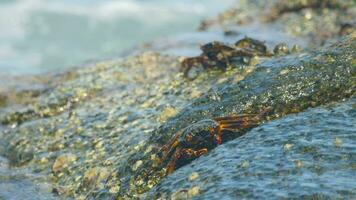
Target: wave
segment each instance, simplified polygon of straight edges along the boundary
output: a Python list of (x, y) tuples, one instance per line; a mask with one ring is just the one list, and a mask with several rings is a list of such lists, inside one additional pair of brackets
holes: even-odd
[(21, 71), (25, 68), (43, 68), (47, 66), (63, 66), (72, 65), (93, 57), (102, 57), (106, 55), (111, 55), (157, 37), (167, 36), (194, 30), (203, 17), (215, 15), (234, 0), (132, 0), (102, 0), (98, 1), (90, 0), (17, 0), (0, 2), (0, 72), (12, 68)]

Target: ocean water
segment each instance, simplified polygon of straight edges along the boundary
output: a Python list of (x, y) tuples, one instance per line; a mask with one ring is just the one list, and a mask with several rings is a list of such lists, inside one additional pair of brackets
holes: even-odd
[(206, 17), (213, 16), (231, 4), (233, 0), (140, 0), (96, 0), (0, 0), (0, 75), (9, 74), (13, 75), (34, 74), (67, 69), (74, 66), (79, 66), (86, 62), (115, 57), (125, 54), (139, 45), (155, 39), (174, 36), (183, 33), (195, 31), (201, 20)]

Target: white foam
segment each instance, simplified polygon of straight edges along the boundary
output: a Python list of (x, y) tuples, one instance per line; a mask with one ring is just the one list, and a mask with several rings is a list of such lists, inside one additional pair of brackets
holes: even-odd
[[(1, 4), (0, 9), (0, 27), (5, 27), (7, 28), (0, 31), (0, 36), (17, 37), (24, 37), (26, 24), (30, 23), (31, 15), (35, 12), (48, 12), (60, 14), (81, 16), (95, 20), (114, 20), (121, 17), (135, 18), (149, 22), (153, 20), (169, 20), (178, 16), (184, 16), (188, 14), (202, 14), (208, 11), (207, 8), (208, 2), (200, 0), (188, 0), (170, 1), (169, 3), (162, 1), (145, 1), (131, 0), (109, 1), (102, 1), (86, 3), (85, 1), (59, 1), (37, 0), (19, 0), (12, 3)], [(213, 2), (220, 2), (217, 0), (209, 0)]]
[[(54, 58), (65, 63), (68, 55), (61, 52), (67, 52), (66, 49), (76, 45), (78, 52), (83, 53), (70, 54), (72, 60), (86, 57), (85, 53), (92, 56), (92, 50), (81, 49), (77, 46), (87, 43), (97, 44), (95, 56), (101, 57), (105, 53), (118, 52), (133, 45), (144, 39), (151, 39), (155, 36), (167, 35), (182, 30), (186, 27), (191, 27), (193, 22), (197, 23), (199, 17), (212, 15), (234, 0), (117, 0), (101, 0), (97, 1), (91, 0), (16, 0), (18, 1), (0, 2), (0, 67), (3, 72), (7, 66), (14, 66), (23, 65), (29, 68), (36, 66), (56, 65)], [(107, 34), (100, 33), (108, 27)], [(58, 53), (52, 51), (54, 46), (61, 49), (55, 49)], [(144, 34), (129, 34), (136, 31)], [(73, 23), (65, 21), (73, 19)], [(91, 42), (88, 36), (94, 38)], [(82, 23), (78, 27), (76, 23)], [(106, 41), (111, 37), (112, 41)], [(73, 43), (67, 42), (73, 39)], [(83, 40), (77, 38), (82, 36)], [(58, 22), (58, 26), (53, 24)], [(88, 34), (84, 31), (88, 29)]]

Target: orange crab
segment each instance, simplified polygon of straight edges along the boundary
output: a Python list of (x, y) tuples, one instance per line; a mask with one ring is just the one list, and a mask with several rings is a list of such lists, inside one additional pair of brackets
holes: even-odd
[(243, 135), (247, 129), (250, 129), (259, 125), (265, 112), (260, 113), (262, 114), (246, 114), (224, 117), (219, 117), (211, 119), (205, 119), (192, 124), (176, 133), (160, 150), (161, 156), (161, 163), (169, 162), (166, 166), (167, 170), (166, 171), (168, 175), (176, 169), (190, 162), (194, 159), (204, 154), (209, 153), (207, 152), (226, 141), (236, 138)]

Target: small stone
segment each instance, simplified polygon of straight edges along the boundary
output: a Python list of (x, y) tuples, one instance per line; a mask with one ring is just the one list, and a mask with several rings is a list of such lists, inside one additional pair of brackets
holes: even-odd
[(302, 161), (298, 160), (296, 162), (295, 160), (295, 164), (297, 168), (302, 168), (304, 165)]
[(120, 186), (118, 185), (111, 187), (109, 190), (110, 193), (114, 194), (119, 192), (120, 190)]
[(147, 147), (144, 153), (144, 154), (148, 154), (149, 153), (153, 150), (153, 146), (151, 145)]
[(197, 179), (198, 177), (199, 179), (199, 174), (196, 172), (194, 172), (191, 174), (190, 175), (188, 178), (189, 181), (193, 181)]
[(246, 64), (249, 64), (251, 59), (250, 57), (242, 57), (242, 62)]
[(286, 151), (291, 149), (294, 145), (292, 144), (287, 143), (287, 145), (286, 143), (283, 147), (285, 151), (286, 149)]
[(160, 114), (159, 117), (158, 121), (162, 123), (164, 122), (169, 118), (173, 116), (177, 113), (177, 110), (174, 108), (170, 106), (169, 106), (165, 108), (164, 108)]
[(312, 12), (311, 11), (307, 11), (304, 16), (306, 20), (311, 20), (312, 16)]
[(249, 65), (255, 66), (260, 63), (260, 60), (258, 56), (255, 56), (251, 58), (249, 62)]
[(191, 98), (197, 98), (201, 96), (202, 94), (202, 92), (198, 90), (195, 88), (191, 90), (190, 95)]
[(285, 69), (280, 71), (280, 75), (284, 75), (290, 72), (289, 71), (288, 69)]
[(86, 198), (86, 196), (84, 195), (80, 195), (76, 197), (76, 200), (85, 200)]
[(109, 166), (114, 164), (114, 159), (115, 158), (111, 157), (107, 159), (106, 159), (103, 164), (106, 166)]
[(107, 176), (108, 178), (110, 174), (108, 169), (104, 167), (105, 168), (99, 168), (99, 172), (98, 181), (100, 182), (106, 179), (107, 179)]
[(70, 164), (76, 160), (76, 156), (73, 154), (68, 153), (70, 154), (65, 154), (58, 156), (54, 163), (52, 167), (53, 172), (55, 173), (59, 172), (68, 167), (69, 167)]
[(241, 165), (241, 167), (245, 168), (249, 167), (249, 162), (248, 161), (244, 161)]
[(192, 188), (188, 190), (188, 197), (191, 198), (192, 198), (200, 194), (200, 187), (198, 186), (193, 186)]
[(104, 142), (103, 141), (99, 141), (95, 144), (95, 148), (98, 149), (102, 148), (104, 144)]
[(171, 199), (174, 200), (183, 200), (188, 199), (188, 197), (187, 190), (180, 190), (175, 192), (171, 195)]
[(139, 161), (135, 161), (137, 162), (133, 165), (132, 170), (135, 171), (143, 164), (143, 161), (141, 160), (137, 160)]
[(150, 156), (151, 160), (157, 160), (158, 158), (156, 154), (153, 154)]
[(49, 159), (48, 161), (48, 158), (44, 157), (42, 157), (39, 162), (40, 164), (44, 164), (48, 163)]
[(337, 147), (341, 147), (342, 145), (342, 140), (339, 138), (335, 138), (334, 141), (334, 145)]

